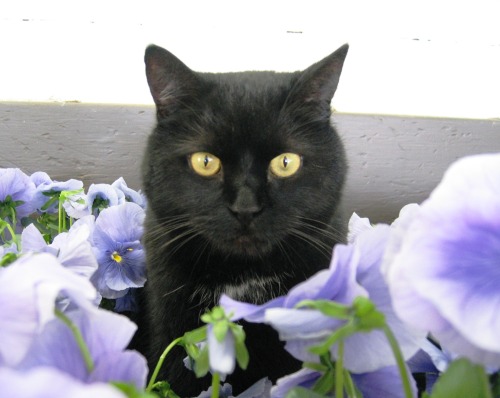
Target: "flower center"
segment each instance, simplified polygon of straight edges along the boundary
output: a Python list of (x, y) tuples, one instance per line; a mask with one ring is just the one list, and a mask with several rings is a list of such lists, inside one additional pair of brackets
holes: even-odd
[(123, 259), (117, 251), (114, 251), (111, 255), (111, 257), (115, 262), (120, 263), (121, 263)]

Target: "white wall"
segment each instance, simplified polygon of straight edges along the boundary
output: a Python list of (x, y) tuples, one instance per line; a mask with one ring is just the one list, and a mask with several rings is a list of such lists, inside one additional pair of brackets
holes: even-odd
[(98, 103), (152, 104), (144, 77), (143, 54), (146, 45), (153, 42), (168, 48), (194, 69), (202, 71), (221, 71), (259, 69), (292, 70), (301, 69), (327, 55), (346, 41), (351, 47), (337, 94), (332, 105), (340, 112), (431, 116), (486, 119), (500, 117), (500, 2), (491, 0), (459, 1), (448, 0), (420, 1), (255, 0), (249, 1), (227, 0), (177, 1), (75, 0), (0, 0), (0, 101), (74, 101)]

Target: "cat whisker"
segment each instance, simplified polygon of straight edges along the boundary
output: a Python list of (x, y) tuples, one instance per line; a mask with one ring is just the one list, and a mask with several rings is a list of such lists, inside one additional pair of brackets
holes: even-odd
[(321, 254), (328, 259), (331, 258), (333, 245), (331, 246), (313, 236), (306, 233), (298, 229), (295, 228), (291, 230), (291, 235), (297, 238), (313, 247)]
[(163, 246), (166, 247), (171, 245), (171, 244), (181, 240), (176, 246), (173, 246), (169, 252), (170, 256), (174, 254), (190, 241), (201, 235), (202, 235), (202, 233), (198, 231), (194, 230), (189, 230), (169, 241)]
[(302, 216), (296, 216), (296, 219), (301, 223), (300, 225), (304, 227), (314, 231), (328, 238), (334, 239), (336, 243), (341, 242), (345, 239), (344, 236), (345, 236), (344, 232), (336, 228), (330, 224), (326, 223), (322, 221)]
[(182, 289), (186, 286), (186, 284), (182, 284), (184, 285), (179, 286), (176, 288), (166, 293), (162, 296), (163, 298), (167, 297), (172, 294), (173, 294)]

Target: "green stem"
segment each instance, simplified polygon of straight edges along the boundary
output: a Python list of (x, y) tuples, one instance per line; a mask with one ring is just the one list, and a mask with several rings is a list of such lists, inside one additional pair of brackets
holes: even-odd
[(19, 252), (21, 249), (19, 239), (15, 232), (15, 231), (9, 223), (6, 223), (6, 227), (9, 232), (11, 236), (11, 240), (15, 243), (18, 250)]
[(335, 398), (343, 398), (343, 364), (344, 346), (344, 342), (342, 339), (338, 344), (337, 359), (335, 363)]
[(395, 357), (402, 381), (404, 393), (406, 398), (412, 398), (412, 392), (409, 377), (403, 356), (397, 341), (394, 335), (388, 326), (385, 324), (382, 328), (389, 342), (391, 348)]
[(346, 391), (348, 396), (354, 398), (358, 397), (352, 378), (349, 372), (345, 369), (344, 370), (344, 378), (346, 387)]
[(76, 326), (61, 310), (55, 309), (55, 314), (57, 318), (61, 320), (64, 324), (68, 326), (72, 333), (74, 337), (82, 355), (88, 373), (91, 373), (94, 369), (94, 363), (87, 345), (84, 340), (83, 336), (80, 331)]
[(164, 351), (160, 357), (146, 389), (147, 392), (151, 392), (152, 389), (156, 381), (156, 379), (161, 368), (167, 355), (172, 349), (175, 346), (183, 339), (183, 337), (179, 337), (170, 343)]
[(59, 197), (58, 208), (58, 232), (59, 234), (66, 230), (65, 222), (65, 212), (63, 206), (63, 200), (65, 200), (61, 197), (62, 195)]
[(17, 214), (15, 208), (11, 208), (11, 214), (12, 224), (14, 227), (14, 229), (17, 222)]
[(211, 398), (219, 398), (220, 382), (220, 375), (216, 372), (214, 372), (212, 378), (212, 389)]
[(15, 243), (18, 250), (19, 251), (21, 250), (20, 243), (19, 239), (15, 232), (15, 230), (17, 222), (17, 215), (16, 210), (15, 208), (11, 208), (11, 213), (12, 225), (8, 223), (7, 224), (7, 228), (12, 237), (12, 241)]

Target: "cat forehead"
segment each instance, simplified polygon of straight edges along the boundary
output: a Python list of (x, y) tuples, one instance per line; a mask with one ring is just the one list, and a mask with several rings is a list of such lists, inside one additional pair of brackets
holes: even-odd
[(212, 86), (210, 91), (213, 96), (219, 96), (219, 101), (226, 103), (228, 105), (242, 106), (249, 105), (251, 101), (253, 106), (260, 104), (264, 105), (274, 103), (278, 105), (284, 102), (294, 84), (297, 79), (298, 74), (294, 73), (283, 73), (268, 71), (249, 71), (247, 72), (239, 72), (212, 74), (202, 74), (203, 78)]

